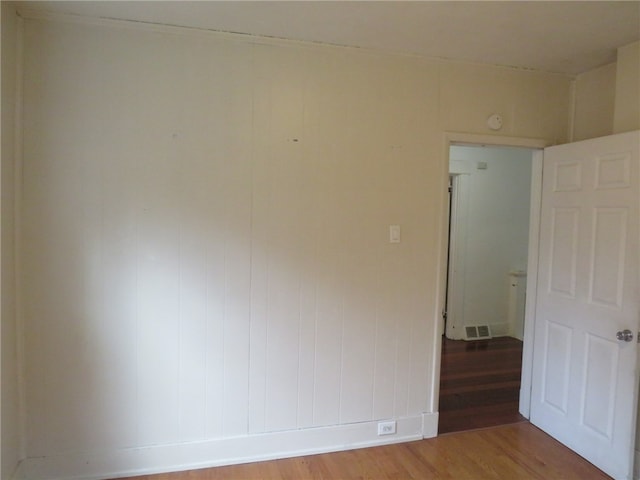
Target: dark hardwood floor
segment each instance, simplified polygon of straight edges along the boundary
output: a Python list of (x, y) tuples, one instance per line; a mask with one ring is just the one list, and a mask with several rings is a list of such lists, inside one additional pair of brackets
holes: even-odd
[(520, 381), (522, 361), (522, 342), (514, 338), (504, 337), (476, 341), (450, 340), (443, 337), (441, 367), (439, 418), (439, 433), (454, 432), (520, 422), (525, 420), (518, 412)]

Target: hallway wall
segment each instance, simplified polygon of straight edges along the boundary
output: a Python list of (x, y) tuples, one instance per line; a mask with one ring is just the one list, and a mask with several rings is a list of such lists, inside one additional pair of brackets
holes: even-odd
[(447, 338), (458, 339), (464, 338), (464, 325), (489, 325), (494, 336), (512, 335), (516, 325), (509, 325), (509, 314), (510, 272), (527, 270), (532, 151), (527, 149), (472, 146), (452, 146), (450, 150), (450, 172), (459, 173), (458, 188), (459, 207), (456, 213), (455, 243), (452, 247), (456, 272), (452, 272), (455, 282), (448, 306)]

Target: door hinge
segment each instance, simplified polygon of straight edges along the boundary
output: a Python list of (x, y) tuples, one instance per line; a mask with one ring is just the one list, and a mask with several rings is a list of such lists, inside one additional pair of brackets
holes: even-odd
[(444, 309), (443, 308), (441, 315), (442, 313), (442, 317), (445, 321), (447, 318), (447, 311)]

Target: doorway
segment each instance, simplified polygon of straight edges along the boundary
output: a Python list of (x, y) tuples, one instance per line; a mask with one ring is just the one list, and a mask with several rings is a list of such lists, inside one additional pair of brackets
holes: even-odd
[(529, 148), (460, 144), (451, 144), (449, 151), (449, 212), (446, 292), (442, 343), (439, 421), (439, 432), (456, 431), (525, 420), (518, 412), (523, 347), (525, 300), (533, 158), (534, 150)]

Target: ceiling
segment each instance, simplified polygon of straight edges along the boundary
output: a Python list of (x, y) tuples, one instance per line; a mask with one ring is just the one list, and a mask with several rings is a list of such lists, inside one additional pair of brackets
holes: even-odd
[(640, 40), (640, 1), (414, 1), (262, 1), (39, 1), (17, 2), (20, 7), (42, 9), (60, 13), (130, 20), (348, 46), (429, 57), (508, 66), (574, 75), (614, 61), (616, 57), (616, 48)]

